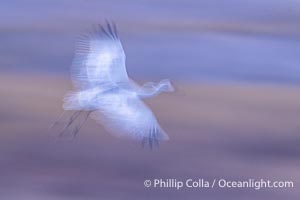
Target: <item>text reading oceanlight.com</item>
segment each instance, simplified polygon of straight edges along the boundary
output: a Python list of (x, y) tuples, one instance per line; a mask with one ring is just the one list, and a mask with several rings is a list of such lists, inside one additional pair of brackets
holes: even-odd
[(294, 182), (292, 181), (277, 181), (279, 180), (274, 181), (262, 179), (254, 180), (256, 179), (238, 180), (215, 179), (211, 180), (199, 179), (187, 179), (183, 181), (184, 180), (170, 179), (154, 179), (152, 180), (148, 179), (144, 181), (144, 186), (146, 187), (161, 188), (173, 188), (177, 189), (186, 188), (251, 188), (257, 190), (264, 188), (293, 188), (294, 186)]

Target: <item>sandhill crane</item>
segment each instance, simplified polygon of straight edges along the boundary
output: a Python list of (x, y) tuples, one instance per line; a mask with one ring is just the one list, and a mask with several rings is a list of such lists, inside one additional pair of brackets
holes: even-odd
[(93, 31), (81, 37), (78, 41), (74, 60), (71, 71), (71, 77), (76, 89), (66, 94), (63, 106), (64, 110), (73, 110), (74, 112), (63, 129), (61, 133), (67, 130), (70, 126), (82, 113), (86, 113), (83, 122), (75, 127), (74, 134), (75, 135), (89, 116), (99, 122), (110, 132), (121, 137), (129, 137), (134, 139), (141, 140), (143, 144), (149, 144), (151, 147), (163, 140), (169, 140), (168, 136), (160, 126), (151, 110), (143, 103), (142, 99), (152, 97), (162, 92), (171, 92), (175, 90), (168, 79), (156, 83), (150, 82), (140, 86), (128, 77), (125, 64), (125, 54), (120, 40), (117, 33), (117, 29), (115, 24), (107, 22), (105, 26), (95, 26)]

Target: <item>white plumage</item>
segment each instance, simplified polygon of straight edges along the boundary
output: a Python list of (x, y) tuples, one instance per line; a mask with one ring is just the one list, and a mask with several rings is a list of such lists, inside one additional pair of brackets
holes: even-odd
[[(90, 114), (92, 118), (100, 122), (109, 131), (120, 137), (129, 137), (146, 142), (152, 147), (153, 144), (157, 144), (161, 140), (167, 140), (168, 136), (162, 129), (150, 109), (145, 105), (141, 99), (151, 97), (161, 92), (170, 92), (174, 90), (169, 80), (164, 80), (157, 84), (153, 83), (147, 83), (141, 87), (128, 77), (125, 64), (125, 54), (120, 40), (117, 34), (116, 25), (107, 23), (106, 27), (99, 26), (92, 32), (80, 39), (76, 48), (75, 57), (71, 72), (73, 82), (76, 87), (76, 91), (69, 92), (65, 97), (63, 106), (65, 110), (75, 110), (68, 123), (61, 132), (63, 132), (68, 128), (83, 111), (87, 111), (86, 120)], [(79, 131), (81, 125), (75, 128), (75, 134)]]

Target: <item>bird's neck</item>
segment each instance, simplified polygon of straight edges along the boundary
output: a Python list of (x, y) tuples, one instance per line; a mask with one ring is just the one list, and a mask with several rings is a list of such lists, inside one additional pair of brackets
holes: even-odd
[(142, 88), (140, 93), (139, 91), (139, 96), (142, 98), (149, 98), (157, 95), (162, 92), (161, 91), (161, 90), (163, 86), (161, 85), (156, 86), (158, 87), (146, 88)]

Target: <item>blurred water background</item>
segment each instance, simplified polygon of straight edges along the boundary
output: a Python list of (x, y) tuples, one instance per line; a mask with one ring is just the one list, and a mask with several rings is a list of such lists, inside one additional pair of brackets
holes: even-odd
[[(148, 199), (299, 199), (300, 161), (300, 86), (300, 0), (253, 0), (249, 1), (227, 0), (67, 0), (40, 1), (36, 0), (12, 0), (0, 2), (0, 155), (0, 199), (9, 200), (50, 200)], [(103, 23), (106, 18), (117, 23), (127, 57), (128, 75), (139, 81), (171, 78), (183, 93), (162, 95), (152, 100), (147, 101), (172, 139), (156, 150), (139, 149), (139, 144), (114, 138), (91, 119), (75, 140), (68, 141), (57, 139), (54, 133), (49, 133), (47, 128), (60, 114), (63, 95), (72, 87), (69, 78), (69, 69), (72, 62), (75, 40), (78, 35), (85, 32), (94, 24)], [(296, 188), (255, 190), (247, 189), (185, 189), (181, 190), (149, 188), (143, 186), (143, 180), (155, 178), (208, 178), (223, 178), (241, 180), (250, 178), (278, 180), (293, 180)]]
[(13, 0), (1, 2), (1, 16), (0, 58), (2, 70), (21, 72), (60, 73), (67, 74), (72, 59), (75, 39), (78, 35), (85, 32), (94, 24), (103, 23), (104, 19), (114, 20), (118, 24), (120, 33), (127, 55), (127, 62), (130, 74), (135, 77), (152, 78), (167, 77), (183, 80), (221, 80), (284, 83), (300, 84), (299, 58), (300, 48), (299, 42), (300, 32), (299, 24), (300, 18), (300, 2), (293, 0), (254, 0), (250, 1), (228, 0), (223, 1), (187, 0), (163, 1), (127, 0), (95, 1), (91, 0), (57, 1), (39, 1), (31, 0), (17, 1)]

